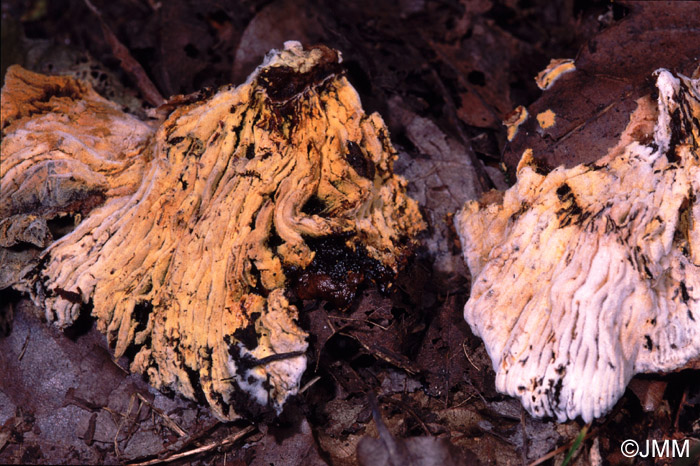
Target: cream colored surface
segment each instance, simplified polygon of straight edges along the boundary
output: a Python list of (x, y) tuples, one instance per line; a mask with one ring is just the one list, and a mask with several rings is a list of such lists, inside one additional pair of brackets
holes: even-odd
[(576, 68), (573, 59), (552, 59), (546, 68), (539, 73), (538, 74), (535, 80), (538, 87), (542, 90), (546, 90), (552, 87), (557, 80), (562, 76), (567, 73), (575, 71)]
[(539, 113), (536, 117), (539, 125), (542, 129), (547, 129), (553, 127), (556, 123), (556, 114), (550, 109), (548, 109), (543, 112)]
[[(65, 77), (46, 86), (76, 89), (70, 96), (54, 97), (40, 112), (23, 112), (15, 100), (28, 81), (50, 79), (14, 68), (3, 91), (3, 129), (0, 206), (15, 206), (0, 212), (6, 218), (36, 197), (35, 193), (53, 185), (72, 193), (89, 188), (103, 193), (107, 200), (92, 212), (69, 234), (52, 243), (43, 254), (43, 266), (16, 283), (46, 310), (45, 318), (61, 327), (72, 325), (83, 306), (91, 302), (98, 327), (115, 347), (115, 358), (135, 348), (131, 371), (144, 372), (155, 387), (172, 389), (193, 400), (202, 394), (220, 419), (237, 419), (234, 403), (242, 392), (252, 401), (280, 412), (286, 399), (297, 392), (306, 364), (307, 333), (297, 325), (298, 311), (285, 297), (285, 267), (306, 267), (315, 257), (304, 238), (344, 234), (348, 248), (364, 247), (369, 255), (396, 273), (400, 259), (414, 243), (412, 238), (424, 225), (415, 202), (405, 195), (405, 181), (391, 172), (396, 155), (381, 116), (364, 114), (358, 95), (343, 76), (333, 74), (283, 101), (272, 101), (258, 79), (264, 71), (284, 66), (299, 74), (313, 70), (325, 58), (319, 49), (304, 50), (297, 42), (287, 42), (283, 51), (272, 53), (243, 86), (220, 89), (214, 96), (177, 108), (157, 129), (124, 113), (83, 84)], [(371, 179), (359, 175), (347, 161), (348, 143), (353, 142), (373, 167)], [(309, 215), (300, 210), (311, 196), (319, 198), (326, 208), (319, 214)], [(256, 345), (241, 341), (235, 332), (253, 326)]]
[(518, 106), (507, 116), (503, 123), (507, 128), (507, 140), (512, 141), (517, 134), (519, 128), (527, 119), (529, 115), (527, 109), (523, 106)]
[[(483, 339), (496, 371), (496, 389), (520, 399), (527, 410), (536, 417), (553, 416), (562, 421), (580, 416), (587, 422), (608, 412), (623, 393), (635, 373), (673, 370), (700, 354), (700, 160), (699, 150), (700, 82), (660, 70), (657, 74), (658, 100), (656, 108), (641, 101), (618, 145), (596, 163), (556, 169), (544, 177), (533, 170), (531, 150), (520, 163), (517, 183), (506, 192), (502, 202), (483, 206), (469, 201), (455, 219), (472, 279), (471, 295), (465, 307), (465, 319)], [(649, 120), (656, 121), (652, 138), (648, 137)]]

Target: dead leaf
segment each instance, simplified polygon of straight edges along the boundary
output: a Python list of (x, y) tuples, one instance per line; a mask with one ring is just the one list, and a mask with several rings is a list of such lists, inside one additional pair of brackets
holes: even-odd
[(369, 397), (375, 423), (379, 434), (379, 438), (366, 437), (361, 440), (357, 447), (357, 458), (360, 466), (460, 466), (466, 464), (480, 465), (479, 461), (471, 452), (463, 451), (450, 443), (449, 439), (426, 436), (414, 437), (403, 439), (396, 439), (389, 431), (382, 418), (374, 395), (370, 394)]
[(273, 464), (293, 466), (319, 466), (327, 464), (320, 456), (309, 422), (303, 417), (297, 425), (277, 428), (273, 427), (269, 428), (266, 435), (254, 446), (254, 459), (247, 464), (251, 466), (267, 466)]
[[(647, 79), (657, 69), (662, 67), (691, 76), (697, 64), (697, 45), (700, 41), (700, 29), (696, 20), (700, 12), (700, 4), (693, 2), (676, 2), (672, 3), (630, 1), (621, 3), (632, 9), (629, 15), (593, 37), (580, 51), (575, 60), (576, 71), (564, 75), (528, 109), (530, 115), (504, 153), (504, 160), (512, 176), (525, 148), (532, 148), (534, 157), (548, 167), (553, 168), (563, 164), (568, 168), (580, 163), (593, 162), (615, 144), (629, 121), (629, 116), (635, 109), (638, 98), (653, 91), (653, 83)], [(541, 126), (535, 117), (549, 110), (556, 115), (555, 124)]]
[(322, 28), (315, 8), (306, 0), (301, 1), (289, 0), (277, 0), (270, 3), (260, 10), (248, 24), (240, 39), (233, 63), (232, 78), (233, 83), (242, 82), (258, 65), (269, 50), (282, 48), (285, 41), (296, 40), (306, 45), (311, 45), (320, 41)]

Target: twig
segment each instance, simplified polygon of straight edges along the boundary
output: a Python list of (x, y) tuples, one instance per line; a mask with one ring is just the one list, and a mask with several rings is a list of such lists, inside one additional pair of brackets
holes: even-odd
[(472, 394), (471, 394), (464, 400), (456, 405), (453, 406), (447, 409), (455, 409), (459, 408), (464, 405), (471, 400), (471, 399), (476, 397), (478, 395)]
[[(569, 441), (564, 445), (546, 454), (535, 461), (529, 464), (529, 466), (536, 466), (544, 462), (565, 451), (571, 447), (577, 439), (578, 436)], [(597, 433), (597, 429), (595, 429), (590, 431), (583, 437), (582, 442), (586, 440), (591, 437), (595, 433)]]
[(18, 357), (18, 361), (21, 361), (24, 355), (28, 345), (30, 339), (31, 333), (31, 331), (28, 332), (28, 333), (21, 349), (21, 351)]
[(386, 327), (371, 321), (367, 319), (360, 319), (348, 317), (336, 316), (327, 316), (331, 319), (333, 319), (345, 321), (355, 321), (362, 322), (364, 323), (373, 325), (380, 328), (385, 331), (389, 329)]
[(302, 387), (299, 391), (299, 395), (303, 393), (320, 380), (321, 378), (320, 376), (316, 376)]
[(124, 70), (134, 81), (146, 101), (151, 105), (156, 107), (161, 105), (166, 102), (141, 65), (130, 53), (127, 47), (122, 44), (104, 20), (99, 10), (94, 6), (90, 0), (83, 0), (86, 5), (97, 17), (101, 25), (104, 35), (114, 54), (120, 61), (120, 65)]
[(466, 348), (465, 342), (463, 342), (462, 345), (465, 356), (472, 366), (478, 371), (480, 371), (480, 368), (477, 366), (475, 364), (471, 359), (468, 354)]
[(173, 420), (161, 410), (157, 408), (141, 394), (137, 393), (138, 398), (150, 408), (154, 412), (161, 416), (168, 427), (179, 435), (179, 436), (184, 437), (189, 434), (183, 429)]
[(185, 452), (174, 454), (165, 458), (159, 458), (139, 463), (128, 463), (128, 466), (147, 466), (165, 463), (173, 461), (205, 452), (234, 443), (254, 430), (255, 426), (249, 426), (220, 441), (208, 444)]
[(680, 415), (686, 402), (689, 391), (689, 385), (686, 385), (679, 403), (674, 420), (674, 431), (677, 432), (679, 431), (679, 421)]
[(115, 433), (114, 442), (115, 456), (120, 459), (121, 454), (119, 450), (118, 442), (118, 438), (125, 421), (129, 418), (134, 402), (136, 398), (132, 395), (130, 399), (126, 414), (123, 416), (118, 425)]

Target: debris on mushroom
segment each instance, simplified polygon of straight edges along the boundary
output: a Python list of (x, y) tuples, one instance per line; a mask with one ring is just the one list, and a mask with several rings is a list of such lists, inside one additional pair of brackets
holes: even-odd
[(511, 112), (507, 115), (503, 122), (506, 127), (507, 131), (507, 137), (508, 141), (512, 141), (515, 137), (517, 133), (520, 126), (525, 122), (529, 115), (527, 109), (522, 105), (517, 107)]
[(670, 371), (700, 355), (700, 180), (700, 80), (674, 75), (663, 69), (656, 72), (658, 99), (656, 103), (648, 96), (641, 99), (617, 145), (596, 162), (566, 168), (561, 166), (545, 174), (536, 166), (531, 148), (526, 150), (517, 171), (518, 182), (492, 203), (468, 202), (455, 220), (472, 278), (471, 295), (464, 309), (465, 319), (484, 341), (496, 372), (496, 389), (520, 399), (527, 410), (536, 417), (553, 416), (562, 421), (580, 416), (587, 422), (605, 414), (620, 398), (634, 373)]
[(573, 59), (552, 59), (546, 68), (539, 73), (538, 74), (535, 79), (537, 86), (542, 90), (546, 90), (552, 87), (559, 78), (565, 74), (576, 70), (576, 68)]
[(281, 411), (286, 399), (297, 392), (306, 364), (307, 333), (299, 327), (294, 299), (321, 298), (346, 306), (365, 279), (387, 287), (415, 245), (415, 236), (424, 226), (416, 203), (405, 195), (406, 181), (391, 172), (396, 153), (380, 115), (365, 115), (359, 97), (342, 73), (339, 52), (320, 46), (304, 49), (298, 42), (287, 42), (282, 51), (273, 51), (243, 85), (225, 87), (187, 103), (187, 98), (162, 122), (149, 123), (122, 112), (119, 107), (96, 94), (89, 85), (67, 77), (49, 77), (10, 67), (2, 93), (2, 164), (0, 168), (0, 245), (5, 250), (26, 246), (35, 250), (3, 280), (5, 285), (27, 292), (45, 312), (45, 319), (65, 329), (90, 309), (99, 330), (105, 334), (117, 357), (128, 356), (133, 372), (143, 373), (154, 387), (207, 403), (221, 420)]
[(543, 129), (547, 129), (555, 125), (556, 121), (556, 114), (550, 109), (549, 109), (537, 114), (536, 118), (540, 127)]

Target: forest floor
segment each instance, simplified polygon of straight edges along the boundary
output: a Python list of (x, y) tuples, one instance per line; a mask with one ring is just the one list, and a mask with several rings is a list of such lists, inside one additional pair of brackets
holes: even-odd
[[(88, 6), (87, 0), (8, 0), (2, 2), (2, 73), (15, 62), (39, 72), (71, 74), (89, 80), (98, 91), (140, 117), (148, 106), (149, 84), (165, 97), (244, 81), (266, 52), (293, 38), (307, 44), (323, 44), (341, 51), (346, 75), (359, 93), (366, 112), (379, 112), (387, 123), (399, 157), (394, 169), (409, 180), (409, 194), (418, 200), (429, 227), (422, 240), (424, 245), (399, 277), (392, 293), (381, 294), (370, 282), (349, 310), (314, 301), (301, 302), (301, 324), (311, 332), (309, 362), (300, 394), (286, 404), (284, 412), (273, 423), (219, 422), (205, 407), (178, 397), (167, 397), (124, 369), (126, 361), (112, 361), (104, 336), (89, 326), (69, 335), (41, 322), (26, 299), (5, 293), (14, 318), (0, 342), (0, 463), (51, 464), (157, 464), (240, 465), (387, 464), (392, 454), (369, 442), (358, 451), (361, 439), (378, 437), (384, 424), (399, 446), (421, 450), (430, 460), (420, 464), (562, 464), (571, 451), (570, 465), (672, 464), (674, 458), (625, 458), (619, 447), (625, 439), (690, 440), (692, 448), (700, 444), (700, 371), (689, 369), (670, 374), (637, 376), (612, 412), (588, 425), (580, 421), (559, 422), (532, 418), (515, 399), (497, 393), (491, 361), (480, 339), (473, 334), (461, 315), (470, 290), (470, 277), (449, 219), (475, 193), (507, 188), (511, 181), (500, 165), (508, 146), (503, 121), (517, 105), (530, 106), (543, 95), (533, 79), (554, 58), (576, 58), (597, 43), (604, 51), (598, 64), (627, 62), (624, 72), (642, 76), (667, 63), (669, 46), (655, 48), (625, 27), (650, 15), (635, 2), (514, 0), (370, 0), (326, 2), (319, 0), (127, 0), (115, 1), (91, 0), (101, 19)], [(671, 27), (686, 14), (670, 1), (667, 37), (680, 43), (684, 40)], [(144, 67), (147, 82), (125, 72), (120, 64), (130, 57)], [(118, 52), (109, 38), (114, 37), (126, 47)], [(583, 149), (594, 137), (589, 134), (577, 144)], [(633, 66), (644, 55), (644, 69)]]

